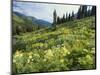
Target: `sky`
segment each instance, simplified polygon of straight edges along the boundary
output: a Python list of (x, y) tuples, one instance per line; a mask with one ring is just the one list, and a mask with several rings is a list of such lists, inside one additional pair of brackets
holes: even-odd
[(62, 17), (64, 13), (65, 15), (67, 11), (67, 13), (72, 13), (73, 10), (76, 14), (80, 6), (78, 5), (69, 5), (57, 4), (53, 4), (41, 3), (27, 2), (19, 2), (13, 1), (13, 11), (19, 12), (24, 14), (28, 16), (32, 16), (37, 18), (38, 19), (43, 19), (44, 20), (52, 23), (53, 19), (53, 11), (56, 10), (57, 14), (57, 16)]

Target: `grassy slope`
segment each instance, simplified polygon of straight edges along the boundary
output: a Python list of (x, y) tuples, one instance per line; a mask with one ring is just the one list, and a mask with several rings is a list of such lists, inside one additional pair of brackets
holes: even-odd
[(94, 58), (95, 52), (95, 29), (93, 29), (94, 25), (95, 18), (93, 17), (89, 17), (91, 18), (86, 18), (84, 19), (67, 22), (60, 25), (57, 25), (57, 29), (54, 31), (49, 30), (51, 29), (42, 29), (38, 31), (29, 33), (25, 33), (19, 36), (16, 36), (17, 39), (16, 44), (14, 47), (14, 50), (16, 50), (15, 54), (13, 56), (13, 61), (16, 68), (17, 73), (22, 73), (35, 72), (48, 71), (52, 71), (69, 70), (86, 69), (91, 69), (95, 68), (95, 60), (94, 62), (95, 56)]

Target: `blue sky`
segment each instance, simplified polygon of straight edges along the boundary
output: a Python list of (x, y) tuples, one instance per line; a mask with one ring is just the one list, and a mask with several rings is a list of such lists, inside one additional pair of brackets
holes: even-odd
[(55, 8), (56, 10), (57, 14), (60, 18), (61, 16), (62, 18), (63, 14), (67, 13), (65, 12), (70, 13), (73, 11), (76, 13), (78, 11), (79, 5), (66, 5), (52, 4), (39, 3), (25, 2), (18, 2), (14, 1), (13, 4), (13, 11), (16, 11), (24, 14), (28, 16), (33, 16), (37, 18), (38, 19), (42, 19), (52, 23), (53, 19), (52, 16), (53, 18), (53, 12)]

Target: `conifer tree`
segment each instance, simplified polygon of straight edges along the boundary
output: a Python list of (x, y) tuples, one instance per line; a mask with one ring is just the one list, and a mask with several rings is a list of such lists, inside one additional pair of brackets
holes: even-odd
[(91, 11), (90, 6), (87, 11), (87, 17), (90, 17), (91, 15)]
[(62, 22), (65, 22), (67, 20), (65, 18), (65, 14), (63, 14)]
[(81, 19), (82, 11), (82, 6), (80, 6), (78, 11), (77, 14), (77, 19)]
[(58, 15), (57, 20), (57, 24), (60, 24), (61, 23), (60, 18)]
[(81, 18), (87, 17), (87, 7), (88, 6), (84, 5), (82, 7), (82, 13)]
[(72, 20), (71, 19), (71, 16), (69, 12), (68, 21)]
[(53, 24), (54, 30), (56, 28), (57, 18), (56, 10), (54, 10), (53, 15)]
[(67, 22), (68, 20), (68, 13), (66, 13), (66, 18), (65, 18)]
[(96, 6), (92, 6), (91, 12), (91, 16), (92, 16), (96, 15)]
[(72, 11), (71, 21), (72, 20), (74, 20), (74, 11)]

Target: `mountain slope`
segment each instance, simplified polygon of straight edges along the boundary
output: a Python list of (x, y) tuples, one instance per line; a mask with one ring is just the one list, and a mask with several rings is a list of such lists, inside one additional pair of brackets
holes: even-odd
[(27, 16), (21, 13), (17, 12), (13, 12), (14, 15), (15, 13), (15, 15), (20, 17), (24, 19), (26, 18), (27, 19), (32, 21), (34, 25), (35, 24), (36, 24), (40, 26), (40, 27), (45, 26), (43, 27), (47, 26), (51, 26), (51, 23), (41, 19), (38, 19), (32, 16)]
[(27, 19), (26, 16), (23, 15), (18, 13), (16, 14), (17, 13), (13, 13), (13, 19), (12, 17), (13, 27), (13, 33), (14, 35), (22, 33), (27, 32), (33, 31), (39, 28), (37, 24), (35, 23), (33, 23), (31, 19)]
[(27, 17), (25, 15), (18, 12), (13, 12), (13, 14), (15, 14), (16, 16), (23, 17)]
[[(95, 49), (95, 28), (92, 27), (95, 27), (95, 18), (93, 17), (88, 17), (83, 19), (71, 21), (58, 25), (55, 31), (50, 30), (49, 28), (47, 29), (41, 30), (40, 33), (38, 29), (37, 32), (37, 33), (32, 32), (28, 33), (25, 33), (21, 36), (17, 35), (16, 38), (17, 38), (16, 43), (14, 47), (15, 52), (13, 55), (13, 60), (17, 62), (15, 62), (12, 64), (22, 64), (20, 69), (17, 69), (16, 72), (19, 73), (27, 73), (27, 69), (28, 67), (28, 72), (41, 72), (59, 71), (66, 70), (64, 71), (75, 70), (80, 70), (80, 69), (84, 70), (91, 69), (95, 69)], [(20, 66), (16, 65), (13, 67), (20, 68), (18, 67)], [(23, 63), (21, 60), (18, 59), (23, 59)], [(26, 59), (30, 61), (28, 62), (26, 61)], [(24, 66), (25, 60), (26, 62), (26, 64)], [(18, 56), (17, 58), (15, 57)]]

